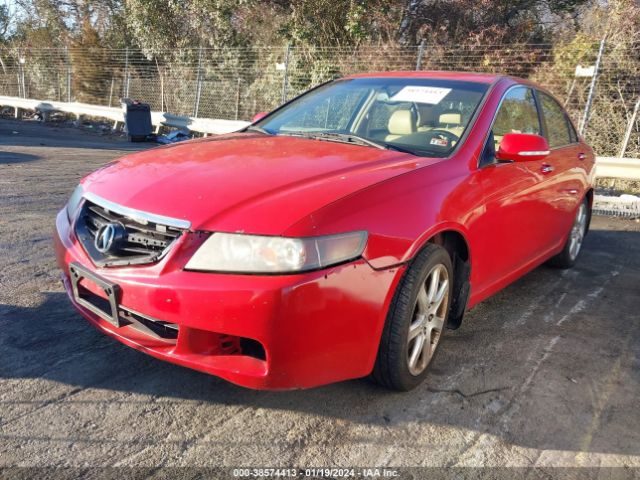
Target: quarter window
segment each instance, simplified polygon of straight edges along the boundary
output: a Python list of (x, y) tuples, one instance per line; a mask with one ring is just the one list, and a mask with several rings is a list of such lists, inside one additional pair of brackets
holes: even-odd
[(571, 143), (577, 143), (579, 139), (576, 131), (573, 125), (570, 120), (567, 120), (567, 125), (568, 125)]
[(542, 113), (545, 121), (549, 146), (554, 148), (574, 143), (575, 134), (562, 107), (551, 97), (545, 93), (539, 92), (539, 97), (541, 101)]

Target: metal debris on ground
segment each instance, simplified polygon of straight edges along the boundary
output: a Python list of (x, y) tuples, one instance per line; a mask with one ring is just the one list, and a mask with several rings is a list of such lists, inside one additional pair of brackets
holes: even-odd
[(168, 144), (190, 139), (193, 137), (190, 132), (182, 130), (176, 130), (165, 135), (158, 136), (156, 139), (157, 142), (163, 144)]
[(635, 195), (624, 194), (619, 196), (613, 196), (595, 195), (594, 200), (593, 213), (597, 215), (613, 216), (634, 219), (640, 218), (640, 197)]

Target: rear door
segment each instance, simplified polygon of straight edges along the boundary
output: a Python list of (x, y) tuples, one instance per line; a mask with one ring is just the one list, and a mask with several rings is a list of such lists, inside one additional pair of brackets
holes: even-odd
[(550, 154), (543, 162), (554, 170), (549, 176), (548, 188), (546, 192), (546, 201), (548, 205), (550, 225), (550, 242), (557, 244), (563, 242), (574, 220), (575, 212), (584, 195), (584, 170), (581, 166), (588, 154), (579, 142), (574, 128), (562, 106), (552, 97), (544, 92), (536, 91), (543, 122), (544, 134), (550, 146)]

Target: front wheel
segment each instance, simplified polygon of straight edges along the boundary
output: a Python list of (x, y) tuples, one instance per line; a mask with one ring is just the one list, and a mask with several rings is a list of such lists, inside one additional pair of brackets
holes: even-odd
[(428, 366), (432, 360), (443, 335), (450, 308), (453, 279), (453, 272), (451, 260), (446, 250), (438, 245), (429, 244), (414, 260), (399, 285), (393, 299), (385, 325), (372, 377), (378, 383), (388, 388), (405, 391), (414, 388), (424, 380)]
[(587, 233), (591, 211), (588, 200), (586, 198), (580, 205), (577, 210), (575, 218), (568, 237), (563, 249), (559, 254), (552, 258), (549, 262), (552, 266), (565, 269), (573, 267), (582, 247), (585, 235)]

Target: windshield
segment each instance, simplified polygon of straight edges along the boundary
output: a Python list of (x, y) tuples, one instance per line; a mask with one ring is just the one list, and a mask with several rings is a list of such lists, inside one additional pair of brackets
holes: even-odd
[(480, 83), (422, 78), (362, 78), (339, 80), (322, 86), (296, 99), (286, 106), (250, 127), (270, 134), (301, 136), (330, 141), (344, 141), (361, 145), (395, 149), (423, 156), (445, 157), (449, 155), (459, 142), (489, 85)]

